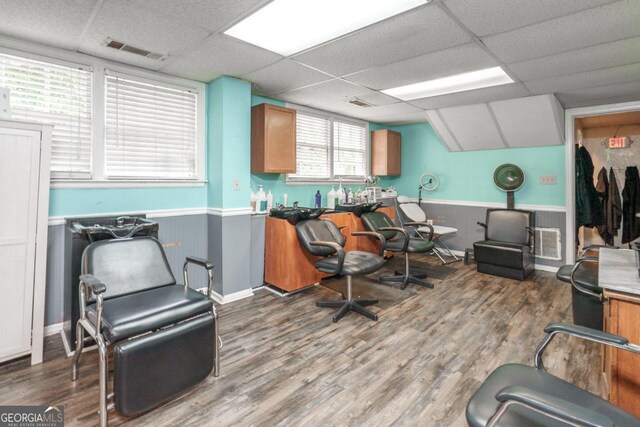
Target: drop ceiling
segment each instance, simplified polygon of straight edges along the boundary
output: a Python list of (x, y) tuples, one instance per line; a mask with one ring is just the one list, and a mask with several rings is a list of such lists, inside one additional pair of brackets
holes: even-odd
[[(426, 111), (469, 106), (471, 115), (475, 105), (543, 94), (553, 94), (565, 108), (638, 100), (640, 93), (640, 0), (435, 0), (396, 16), (288, 57), (256, 47), (223, 34), (225, 30), (270, 1), (264, 0), (59, 0), (55, 2), (38, 0), (1, 0), (3, 15), (12, 17), (0, 21), (0, 35), (83, 53), (207, 83), (221, 75), (234, 76), (253, 83), (253, 93), (384, 124), (423, 122), (427, 120)], [(501, 66), (515, 82), (506, 85), (435, 97), (404, 101), (382, 94), (380, 90), (494, 66)], [(108, 38), (165, 55), (164, 61), (156, 61), (105, 47)], [(374, 106), (363, 107), (348, 103), (355, 98)]]

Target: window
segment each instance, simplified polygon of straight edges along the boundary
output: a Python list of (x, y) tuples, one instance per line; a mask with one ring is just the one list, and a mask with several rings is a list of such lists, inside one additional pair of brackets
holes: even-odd
[(108, 72), (106, 79), (105, 176), (112, 178), (193, 179), (197, 177), (197, 122), (197, 94), (193, 91), (147, 83)]
[(11, 55), (0, 53), (0, 87), (10, 88), (12, 118), (37, 121), (54, 124), (51, 152), (51, 178), (91, 178), (91, 146), (92, 118), (91, 112), (92, 98), (92, 72), (88, 70), (38, 61)]
[(313, 181), (342, 179), (347, 180), (362, 180), (366, 177), (367, 149), (367, 123), (358, 123), (339, 118), (311, 113), (298, 108), (297, 117), (297, 170), (295, 174), (289, 174), (287, 178), (290, 181)]

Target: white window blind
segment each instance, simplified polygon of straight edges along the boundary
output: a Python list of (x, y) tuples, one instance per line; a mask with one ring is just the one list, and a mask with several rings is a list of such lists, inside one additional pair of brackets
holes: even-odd
[(91, 178), (91, 90), (92, 71), (38, 61), (16, 56), (0, 53), (0, 87), (10, 88), (11, 118), (54, 124), (51, 152), (51, 177), (56, 178)]
[(106, 80), (105, 175), (111, 178), (197, 179), (197, 94), (192, 90), (165, 86), (160, 83), (152, 84), (116, 75), (108, 74)]
[(331, 177), (330, 161), (330, 135), (331, 123), (329, 119), (325, 118), (302, 114), (298, 112), (297, 117), (297, 161), (296, 174), (290, 174), (291, 177), (299, 178), (328, 179)]
[(333, 122), (333, 154), (334, 176), (338, 177), (359, 178), (364, 178), (366, 174), (366, 130), (365, 126), (335, 121)]

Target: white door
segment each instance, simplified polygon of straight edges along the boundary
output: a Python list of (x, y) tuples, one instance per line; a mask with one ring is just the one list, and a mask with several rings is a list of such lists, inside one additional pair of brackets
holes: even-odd
[(41, 132), (0, 128), (0, 361), (30, 352), (31, 344), (36, 238), (36, 229), (38, 194), (40, 141)]

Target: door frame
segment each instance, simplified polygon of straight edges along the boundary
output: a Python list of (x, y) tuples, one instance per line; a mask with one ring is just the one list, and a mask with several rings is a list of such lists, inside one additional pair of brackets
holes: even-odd
[(565, 110), (565, 142), (566, 148), (565, 152), (566, 200), (566, 240), (565, 257), (568, 264), (574, 264), (576, 255), (574, 244), (576, 236), (575, 229), (575, 156), (574, 139), (575, 133), (574, 120), (578, 118), (613, 113), (636, 111), (640, 111), (640, 100), (637, 101), (602, 105), (586, 107), (571, 108)]

